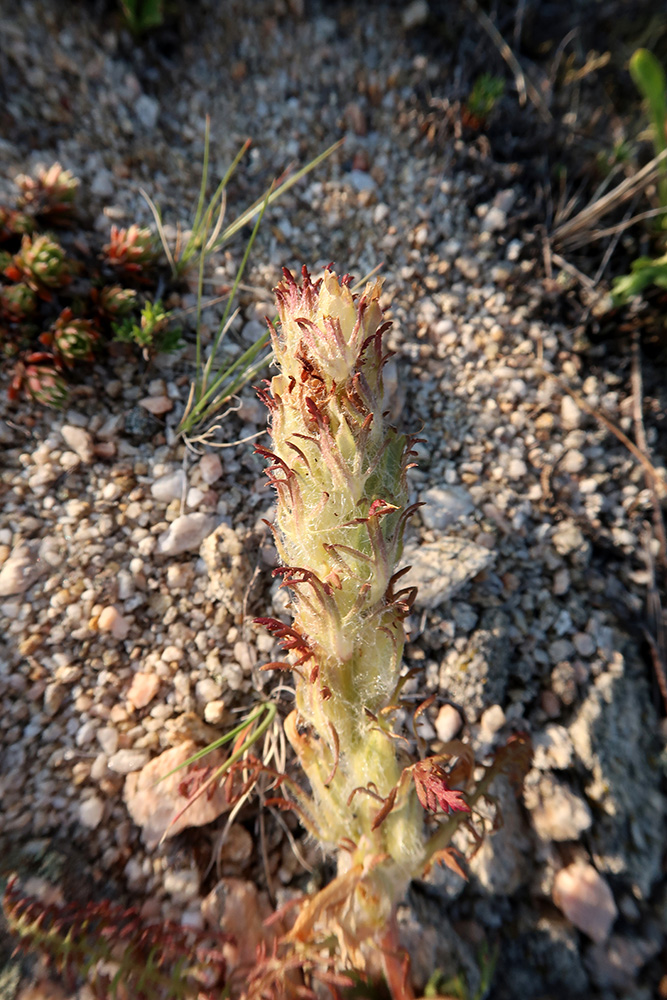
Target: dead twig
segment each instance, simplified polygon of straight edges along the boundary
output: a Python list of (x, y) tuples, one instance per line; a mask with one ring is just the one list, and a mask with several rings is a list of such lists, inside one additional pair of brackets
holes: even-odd
[(596, 286), (594, 281), (582, 272), (560, 255), (551, 251), (550, 256), (551, 261), (567, 273), (574, 277), (585, 287), (592, 292)]
[(520, 106), (525, 106), (527, 98), (531, 101), (544, 121), (549, 124), (553, 118), (540, 93), (525, 75), (517, 58), (493, 22), (479, 6), (476, 0), (464, 0), (464, 5), (487, 33), (512, 72), (519, 97)]

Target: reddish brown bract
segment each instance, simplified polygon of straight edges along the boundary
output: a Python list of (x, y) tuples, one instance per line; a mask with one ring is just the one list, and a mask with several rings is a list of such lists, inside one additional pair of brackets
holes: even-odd
[(463, 797), (463, 791), (449, 788), (447, 772), (430, 758), (413, 765), (413, 777), (418, 797), (424, 809), (433, 813), (440, 811), (447, 813), (460, 811), (465, 812), (470, 812), (470, 808)]

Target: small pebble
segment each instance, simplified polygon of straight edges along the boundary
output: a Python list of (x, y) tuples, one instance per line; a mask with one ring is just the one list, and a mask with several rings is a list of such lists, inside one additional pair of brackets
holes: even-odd
[(579, 655), (587, 658), (593, 656), (596, 651), (596, 643), (590, 634), (583, 632), (578, 632), (572, 637), (572, 641), (576, 650)]
[(460, 714), (454, 706), (445, 703), (440, 709), (436, 718), (435, 725), (436, 732), (438, 739), (445, 743), (453, 739), (458, 733), (462, 727), (463, 721)]
[(164, 396), (149, 396), (139, 400), (138, 405), (142, 407), (154, 416), (159, 416), (165, 414), (173, 409), (173, 401), (166, 395)]
[(112, 727), (102, 727), (96, 732), (97, 739), (103, 751), (108, 757), (113, 755), (116, 751), (118, 747), (119, 737), (118, 731)]
[(127, 748), (119, 750), (108, 759), (108, 768), (113, 772), (124, 775), (133, 772), (141, 770), (149, 761), (150, 755), (148, 750), (138, 749), (130, 749)]
[(119, 640), (124, 640), (130, 632), (130, 624), (126, 618), (113, 606), (107, 606), (100, 613), (97, 624), (100, 631), (110, 633), (115, 638)]
[(180, 500), (187, 486), (187, 482), (184, 470), (180, 469), (177, 471), (165, 474), (156, 480), (151, 486), (151, 495), (157, 500), (164, 503), (169, 503), (174, 500)]
[(554, 882), (553, 895), (554, 901), (571, 923), (598, 944), (602, 944), (608, 937), (618, 912), (612, 893), (607, 883), (591, 864), (576, 862), (557, 872)]
[(215, 700), (207, 703), (204, 712), (204, 718), (206, 722), (212, 725), (217, 725), (221, 723), (225, 714), (225, 704), (224, 700)]
[(158, 552), (167, 555), (177, 555), (184, 552), (198, 549), (202, 542), (213, 530), (215, 522), (213, 518), (201, 513), (183, 514), (174, 520), (169, 527), (158, 539)]
[(82, 802), (79, 806), (79, 818), (82, 825), (89, 829), (95, 829), (99, 826), (104, 814), (104, 802), (97, 796), (93, 795)]
[(137, 710), (145, 707), (150, 703), (157, 693), (160, 687), (160, 678), (153, 673), (138, 672), (134, 677), (127, 695), (127, 699)]
[(61, 428), (61, 433), (63, 438), (70, 449), (75, 453), (79, 460), (87, 464), (93, 461), (94, 455), (92, 438), (88, 431), (80, 427), (65, 424)]
[(219, 479), (222, 474), (222, 463), (219, 455), (212, 453), (208, 453), (201, 457), (199, 464), (199, 468), (202, 479), (206, 485), (213, 485)]
[(566, 452), (561, 461), (560, 466), (563, 471), (573, 474), (579, 473), (586, 467), (587, 461), (584, 455), (579, 450), (571, 450)]
[(489, 741), (505, 724), (506, 720), (504, 711), (500, 705), (493, 705), (484, 711), (480, 721), (482, 738)]
[(562, 425), (565, 430), (571, 430), (579, 428), (582, 421), (582, 411), (574, 400), (568, 395), (564, 395), (561, 401), (561, 421)]

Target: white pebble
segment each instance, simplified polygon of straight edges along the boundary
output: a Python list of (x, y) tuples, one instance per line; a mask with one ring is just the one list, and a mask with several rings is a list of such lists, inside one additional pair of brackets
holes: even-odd
[(91, 830), (96, 828), (100, 823), (103, 817), (104, 811), (104, 803), (98, 796), (94, 795), (79, 804), (79, 818), (82, 825)]
[(119, 640), (124, 640), (127, 636), (130, 629), (130, 625), (126, 618), (113, 606), (108, 606), (103, 609), (98, 618), (98, 627), (101, 632), (109, 632), (115, 638)]
[(481, 729), (483, 738), (488, 739), (492, 737), (502, 728), (506, 721), (504, 712), (501, 706), (496, 704), (485, 710), (481, 718)]
[(159, 536), (157, 548), (159, 553), (166, 555), (177, 555), (187, 551), (198, 549), (202, 542), (212, 531), (215, 523), (213, 518), (201, 513), (184, 514), (175, 519), (166, 531)]
[[(119, 735), (117, 730), (110, 726), (98, 729), (97, 734), (97, 739), (102, 749), (107, 756), (111, 756), (117, 751), (118, 745)], [(106, 761), (105, 766), (106, 769)]]
[(136, 771), (141, 770), (148, 762), (150, 755), (148, 750), (138, 749), (120, 749), (109, 759), (108, 764), (109, 769), (119, 774), (126, 774)]
[(180, 500), (187, 485), (185, 473), (182, 469), (175, 471), (162, 476), (153, 483), (151, 487), (151, 493), (154, 498), (161, 502), (168, 503), (174, 500)]
[(612, 893), (607, 883), (590, 864), (575, 862), (557, 873), (554, 882), (553, 896), (555, 904), (559, 907), (571, 923), (600, 945), (607, 939), (618, 912)]
[(179, 648), (173, 645), (170, 645), (165, 648), (161, 654), (161, 659), (166, 663), (180, 662), (183, 658), (183, 651)]
[(88, 431), (80, 427), (74, 426), (70, 424), (66, 424), (61, 427), (61, 435), (71, 451), (75, 453), (79, 459), (85, 463), (89, 463), (93, 461), (94, 455), (92, 439)]
[(515, 480), (520, 479), (527, 475), (528, 470), (526, 464), (522, 459), (515, 458), (510, 461), (507, 471), (508, 478)]
[(202, 479), (206, 485), (211, 485), (217, 481), (222, 474), (222, 463), (220, 457), (216, 454), (210, 453), (204, 455), (199, 462), (199, 469)]
[(582, 419), (582, 413), (579, 407), (576, 403), (569, 395), (564, 395), (561, 401), (561, 420), (563, 429), (568, 430), (576, 429), (580, 426)]
[(204, 491), (196, 487), (191, 487), (188, 491), (186, 499), (186, 504), (189, 508), (193, 509), (199, 506), (205, 495)]
[(438, 739), (443, 742), (446, 743), (453, 739), (461, 729), (462, 721), (460, 714), (454, 706), (445, 703), (440, 709), (435, 722), (435, 727)]
[(213, 700), (215, 701), (208, 702), (204, 710), (204, 718), (206, 722), (212, 725), (217, 725), (221, 723), (225, 713), (225, 704), (224, 700)]
[(586, 459), (582, 452), (575, 450), (569, 450), (563, 457), (560, 464), (563, 471), (573, 474), (581, 472), (587, 464)]

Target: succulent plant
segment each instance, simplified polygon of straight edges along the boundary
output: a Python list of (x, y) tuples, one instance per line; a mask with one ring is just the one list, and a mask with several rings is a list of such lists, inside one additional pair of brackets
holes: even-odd
[(132, 224), (128, 229), (121, 229), (112, 225), (109, 243), (104, 246), (103, 251), (105, 262), (113, 267), (131, 274), (140, 274), (146, 266), (154, 263), (158, 255), (158, 247), (155, 238), (149, 229), (140, 227), (136, 224)]
[(40, 167), (35, 178), (22, 173), (16, 177), (15, 182), (22, 192), (19, 202), (20, 206), (26, 208), (33, 214), (54, 225), (65, 225), (70, 221), (74, 210), (74, 205), (79, 182), (71, 173), (56, 162), (46, 169)]
[(49, 332), (40, 337), (41, 343), (51, 347), (56, 355), (69, 365), (77, 361), (92, 361), (94, 357), (94, 346), (99, 338), (99, 333), (93, 321), (89, 319), (74, 317), (73, 313), (71, 308), (65, 308), (61, 313)]
[(68, 392), (66, 384), (54, 363), (56, 359), (51, 355), (44, 352), (31, 352), (15, 365), (12, 379), (8, 393), (10, 400), (16, 400), (22, 390), (27, 397), (42, 405), (60, 409), (67, 400)]
[(27, 285), (22, 283), (0, 286), (0, 316), (14, 322), (20, 322), (34, 315), (37, 308), (38, 297), (35, 291)]
[(11, 262), (4, 270), (4, 275), (14, 282), (23, 282), (37, 293), (43, 300), (50, 301), (51, 291), (65, 287), (71, 281), (71, 269), (62, 246), (47, 235), (30, 236), (25, 234), (22, 239), (21, 248), (13, 257)]
[(26, 214), (0, 205), (0, 242), (5, 242), (15, 236), (19, 235), (30, 234), (34, 231), (35, 225), (33, 219)]
[(138, 293), (132, 289), (127, 289), (117, 285), (105, 286), (100, 289), (92, 289), (91, 298), (101, 313), (109, 319), (118, 319), (129, 314), (135, 307)]

